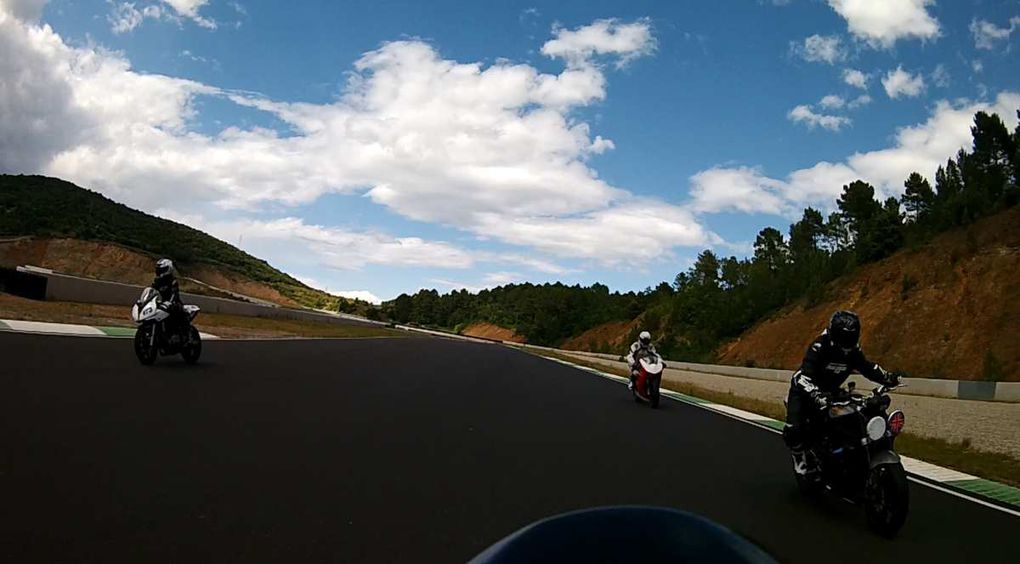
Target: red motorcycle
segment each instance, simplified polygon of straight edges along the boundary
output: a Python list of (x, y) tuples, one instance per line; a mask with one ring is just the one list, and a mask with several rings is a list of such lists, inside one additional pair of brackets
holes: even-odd
[(653, 408), (657, 408), (660, 400), (660, 389), (662, 374), (666, 366), (661, 357), (654, 353), (642, 351), (636, 359), (630, 355), (627, 359), (632, 367), (632, 383), (631, 390), (636, 403), (647, 403)]

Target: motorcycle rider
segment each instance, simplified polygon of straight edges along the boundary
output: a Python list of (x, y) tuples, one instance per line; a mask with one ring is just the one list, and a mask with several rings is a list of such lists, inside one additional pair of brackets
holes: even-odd
[(156, 261), (155, 270), (155, 276), (152, 286), (160, 295), (160, 300), (166, 304), (168, 315), (166, 326), (171, 329), (171, 335), (178, 335), (184, 324), (185, 316), (180, 296), (179, 285), (175, 275), (175, 269), (172, 261), (166, 257)]
[(793, 375), (787, 401), (787, 415), (783, 433), (784, 440), (792, 452), (795, 472), (802, 475), (809, 471), (805, 453), (807, 436), (805, 431), (813, 412), (828, 408), (831, 395), (837, 392), (852, 372), (858, 372), (871, 381), (887, 386), (899, 385), (899, 375), (885, 371), (881, 366), (868, 360), (864, 355), (859, 345), (861, 326), (859, 317), (853, 312), (841, 310), (833, 313), (826, 328), (809, 346), (800, 367)]
[(654, 346), (651, 341), (651, 334), (647, 331), (641, 331), (637, 341), (630, 346), (629, 353), (626, 358), (631, 370), (631, 375), (628, 389), (633, 390), (634, 383), (639, 372), (639, 367), (638, 365), (640, 358), (649, 354), (655, 355), (656, 353)]

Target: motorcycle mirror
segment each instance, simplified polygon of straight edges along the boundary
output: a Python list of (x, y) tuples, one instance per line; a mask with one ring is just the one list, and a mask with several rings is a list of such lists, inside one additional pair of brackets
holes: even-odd
[(848, 388), (850, 392), (853, 392), (855, 388), (856, 385), (855, 382), (851, 381), (848, 384)]

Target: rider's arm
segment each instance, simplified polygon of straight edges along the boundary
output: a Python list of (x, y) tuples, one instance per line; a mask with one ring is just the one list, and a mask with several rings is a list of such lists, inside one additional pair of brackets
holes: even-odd
[(823, 364), (821, 357), (821, 344), (816, 341), (811, 344), (806, 352), (803, 360), (799, 369), (795, 374), (793, 381), (794, 385), (806, 393), (811, 394), (819, 390), (814, 378)]
[(851, 358), (852, 368), (868, 379), (874, 382), (885, 385), (891, 384), (893, 379), (892, 375), (881, 367), (879, 364), (869, 361), (865, 356), (859, 347), (852, 354)]

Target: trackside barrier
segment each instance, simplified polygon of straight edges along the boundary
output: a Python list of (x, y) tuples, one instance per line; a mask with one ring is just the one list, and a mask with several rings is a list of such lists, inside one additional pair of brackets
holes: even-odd
[[(905, 378), (906, 386), (895, 393), (911, 395), (956, 399), (1020, 403), (1020, 382), (1003, 382), (969, 381), (916, 378)], [(781, 382), (789, 382), (793, 371), (720, 365), (713, 365), (667, 360), (668, 368), (700, 373)], [(553, 352), (607, 361), (620, 361), (620, 355), (565, 350), (506, 342), (507, 345), (546, 350)], [(850, 380), (863, 389), (871, 382), (855, 374)]]
[[(126, 313), (141, 294), (143, 286), (71, 276), (33, 267), (17, 267), (19, 273), (45, 279), (45, 300), (124, 306)], [(338, 325), (361, 325), (386, 326), (386, 323), (358, 318), (348, 315), (342, 316), (310, 310), (301, 310), (186, 293), (181, 293), (181, 299), (186, 303), (199, 306), (205, 313), (216, 313), (243, 316), (320, 322)]]

